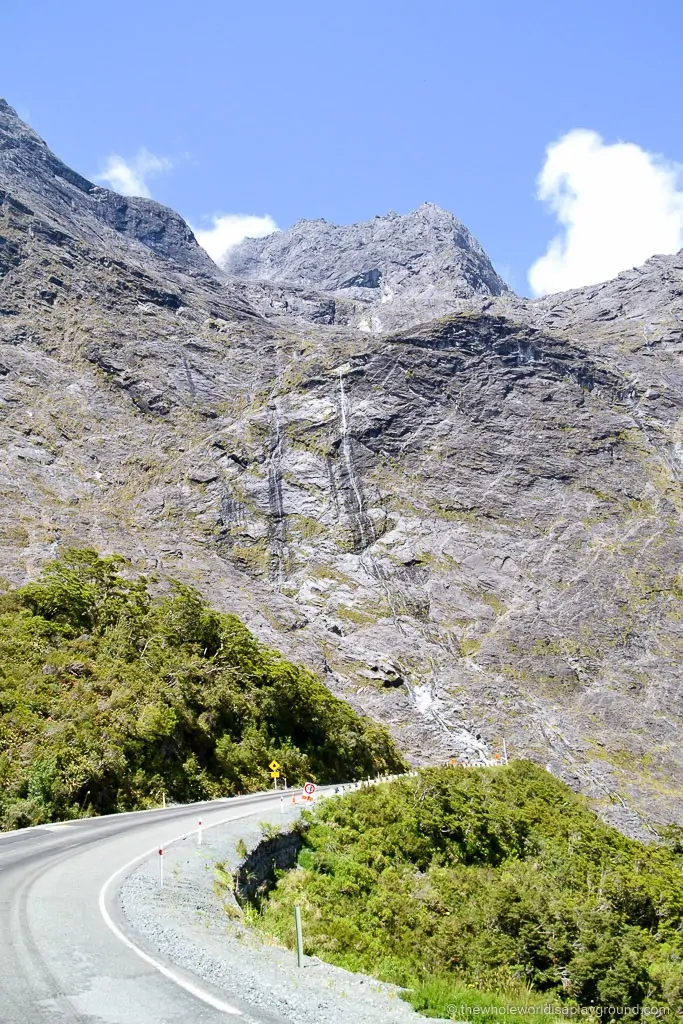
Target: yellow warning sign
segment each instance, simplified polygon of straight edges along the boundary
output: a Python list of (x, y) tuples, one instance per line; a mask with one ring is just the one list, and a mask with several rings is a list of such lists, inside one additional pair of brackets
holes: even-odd
[(274, 759), (270, 762), (269, 767), (273, 773), (274, 772), (276, 771), (280, 768), (280, 764)]

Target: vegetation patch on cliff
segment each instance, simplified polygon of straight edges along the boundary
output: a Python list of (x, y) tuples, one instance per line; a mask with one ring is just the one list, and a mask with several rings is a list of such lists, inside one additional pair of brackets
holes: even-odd
[(45, 567), (39, 580), (0, 597), (0, 828), (6, 829), (84, 815), (155, 806), (165, 797), (178, 802), (212, 798), (265, 788), (270, 784), (268, 763), (276, 757), (289, 782), (345, 780), (387, 770), (401, 770), (402, 762), (386, 732), (332, 695), (314, 675), (260, 644), (236, 616), (212, 611), (195, 590), (175, 582), (169, 595), (154, 597), (147, 578), (127, 579), (122, 557), (101, 558), (92, 550), (73, 550)]

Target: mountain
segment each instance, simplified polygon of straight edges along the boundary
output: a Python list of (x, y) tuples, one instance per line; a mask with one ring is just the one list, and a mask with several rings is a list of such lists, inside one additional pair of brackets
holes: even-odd
[[(308, 289), (323, 293), (322, 314), (327, 321), (376, 332), (421, 321), (461, 309), (466, 299), (503, 295), (510, 290), (496, 273), (481, 246), (462, 223), (451, 214), (428, 202), (404, 217), (393, 212), (367, 222), (345, 226), (329, 224), (323, 220), (301, 221), (288, 230), (259, 239), (247, 239), (230, 250), (223, 266), (230, 275), (244, 280), (282, 284), (300, 295)], [(296, 313), (301, 311), (290, 300), (286, 308)], [(266, 301), (261, 308), (266, 315), (270, 307)]]
[[(658, 257), (606, 284), (529, 302), (506, 290), (474, 240), (451, 216), (433, 207), (344, 229), (314, 223), (238, 247), (224, 271), (210, 263), (179, 216), (150, 201), (117, 198), (68, 170), (5, 104), (0, 109), (0, 470), (0, 571), (7, 586), (33, 578), (44, 561), (69, 545), (122, 553), (140, 570), (192, 583), (219, 609), (237, 613), (261, 639), (318, 671), (331, 690), (388, 725), (402, 749), (418, 764), (456, 757), (478, 763), (503, 750), (536, 760), (592, 798), (604, 817), (636, 835), (683, 813), (682, 719), (680, 698), (683, 591), (681, 529), (683, 256)], [(135, 209), (135, 217), (109, 218), (106, 209)], [(439, 252), (452, 268), (440, 277)]]
[(52, 153), (41, 138), (19, 119), (15, 111), (0, 97), (0, 189), (7, 190), (14, 200), (27, 205), (32, 212), (48, 219), (52, 227), (58, 227), (70, 232), (76, 228), (80, 237), (93, 244), (113, 248), (125, 244), (131, 249), (148, 250), (188, 271), (194, 270), (215, 275), (216, 267), (198, 243), (189, 227), (178, 214), (149, 199), (123, 196), (94, 184), (69, 168)]

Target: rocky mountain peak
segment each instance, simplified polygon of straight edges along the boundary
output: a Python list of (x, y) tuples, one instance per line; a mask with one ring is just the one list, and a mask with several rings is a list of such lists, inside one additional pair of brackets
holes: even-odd
[(407, 214), (389, 213), (352, 225), (335, 225), (322, 220), (301, 220), (287, 230), (258, 239), (246, 239), (230, 251), (223, 266), (233, 277), (253, 281), (267, 281), (314, 289), (362, 304), (356, 325), (377, 331), (411, 320), (423, 320), (462, 308), (462, 304), (476, 297), (490, 297), (510, 293), (477, 240), (453, 214), (430, 202)]
[(176, 212), (151, 199), (124, 196), (95, 184), (63, 163), (34, 131), (20, 119), (15, 110), (4, 100), (0, 98), (0, 191), (19, 199), (31, 212), (56, 223), (71, 235), (75, 233), (90, 244), (110, 243), (118, 247), (121, 234), (139, 245), (138, 254), (144, 260), (149, 252), (183, 269), (218, 275), (218, 268), (198, 244), (189, 226)]

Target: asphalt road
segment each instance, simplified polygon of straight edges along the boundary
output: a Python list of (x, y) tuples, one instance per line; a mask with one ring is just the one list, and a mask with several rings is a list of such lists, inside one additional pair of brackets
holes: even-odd
[(246, 1024), (256, 1020), (246, 1010), (226, 1002), (225, 994), (171, 965), (153, 951), (139, 948), (135, 936), (127, 935), (115, 900), (118, 886), (135, 860), (184, 833), (195, 832), (182, 842), (195, 842), (198, 818), (206, 825), (254, 814), (280, 796), (267, 794), (153, 811), (83, 820), (0, 835), (0, 1023), (5, 1024), (201, 1024), (216, 1024), (230, 1019)]

